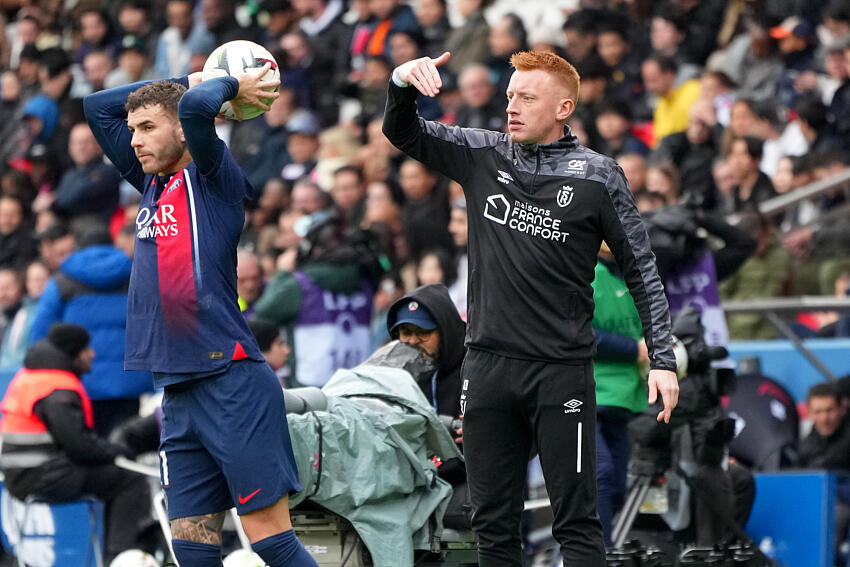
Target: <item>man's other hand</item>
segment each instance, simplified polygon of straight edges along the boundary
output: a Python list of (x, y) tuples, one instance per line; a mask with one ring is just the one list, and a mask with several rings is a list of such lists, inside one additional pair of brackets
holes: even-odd
[(418, 91), (427, 96), (432, 97), (436, 96), (439, 92), (442, 86), (442, 82), (437, 68), (447, 62), (452, 55), (448, 52), (444, 52), (440, 57), (436, 58), (425, 57), (413, 60), (398, 66), (394, 71), (395, 78), (403, 82), (413, 85)]
[(662, 399), (664, 408), (657, 416), (657, 420), (669, 423), (672, 410), (677, 406), (679, 391), (679, 387), (676, 373), (672, 371), (660, 369), (651, 369), (648, 378), (649, 397), (648, 400), (650, 405), (655, 403), (659, 393)]

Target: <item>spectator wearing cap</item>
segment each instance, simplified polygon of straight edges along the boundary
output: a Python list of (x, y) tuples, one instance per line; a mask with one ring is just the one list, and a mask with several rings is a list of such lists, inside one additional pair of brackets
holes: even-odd
[(467, 309), (468, 271), (468, 216), (465, 197), (461, 196), (452, 201), (448, 229), (451, 235), (455, 246), (454, 257), (454, 271), (457, 279), (449, 286), (449, 294), (462, 319), (466, 321)]
[(309, 177), (316, 167), (317, 163), (318, 139), (318, 128), (315, 122), (310, 120), (291, 121), (287, 126), (287, 152), (291, 161), (282, 168), (280, 175), (286, 181), (293, 182), (303, 177)]
[(48, 225), (42, 230), (36, 234), (36, 238), (39, 243), (39, 250), (41, 258), (44, 260), (51, 274), (55, 274), (62, 264), (72, 253), (76, 244), (76, 240), (68, 225), (63, 221), (55, 220)]
[(644, 61), (641, 68), (641, 73), (646, 90), (656, 98), (655, 107), (653, 114), (653, 132), (656, 143), (666, 136), (678, 132), (684, 131), (687, 127), (689, 119), (690, 108), (700, 95), (700, 83), (695, 78), (676, 86), (677, 64), (672, 58), (658, 54), (653, 54)]
[(367, 358), (370, 352), (370, 321), (375, 282), (361, 272), (359, 252), (345, 240), (343, 221), (320, 211), (298, 219), (295, 230), (301, 237), (294, 271), (280, 271), (276, 273), (255, 305), (255, 316), (286, 329), (292, 347), (294, 363), (293, 381), (286, 385), (323, 386), (338, 368), (352, 368)]
[(777, 95), (782, 103), (787, 107), (792, 107), (802, 93), (796, 89), (795, 80), (804, 72), (813, 70), (815, 65), (815, 52), (817, 40), (813, 26), (807, 21), (795, 16), (785, 19), (781, 24), (770, 29), (770, 36), (777, 40), (783, 63), (784, 69), (777, 81)]
[(485, 129), (500, 132), (505, 129), (507, 117), (501, 99), (505, 92), (497, 93), (489, 68), (482, 64), (474, 64), (467, 67), (460, 73), (459, 80), (460, 92), (463, 103), (458, 110), (455, 121), (456, 125), (463, 127)]
[(463, 24), (453, 29), (447, 38), (443, 50), (451, 52), (452, 56), (446, 65), (451, 72), (458, 76), (468, 65), (475, 63), (486, 63), (490, 55), (488, 40), (489, 36), (489, 26), (484, 16), (484, 10), (491, 4), (493, 0), (462, 0), (456, 5), (463, 20)]
[[(397, 301), (390, 307), (387, 317), (387, 329), (392, 339), (400, 341), (419, 349), (422, 354), (434, 360), (438, 370), (428, 379), (419, 381), (418, 385), (438, 415), (450, 418), (455, 422), (462, 418), (461, 402), (462, 384), (460, 370), (466, 351), (464, 346), (465, 326), (450, 298), (447, 288), (441, 284), (431, 284), (418, 287)], [(445, 521), (450, 528), (469, 528), (469, 515), (465, 465), (460, 459), (452, 459), (444, 462), (438, 462), (438, 475), (453, 486), (454, 494), (447, 511)], [(453, 425), (450, 429), (457, 442), (461, 444), (462, 432), (455, 429)]]
[(10, 195), (1, 195), (0, 200), (0, 268), (8, 268), (21, 269), (38, 256), (38, 252), (35, 240), (31, 237), (31, 227), (26, 221), (26, 212), (23, 201), (18, 197)]
[(96, 433), (92, 402), (80, 378), (90, 370), (97, 354), (90, 344), (88, 331), (77, 325), (58, 323), (51, 327), (46, 338), (32, 345), (24, 360), (24, 367), (15, 375), (0, 405), (3, 448), (0, 464), (5, 478), (5, 485), (11, 494), (22, 501), (31, 496), (57, 502), (71, 501), (83, 495), (93, 495), (105, 502), (105, 561), (109, 562), (123, 550), (139, 547), (142, 528), (150, 513), (150, 496), (146, 477), (115, 467), (114, 457), (126, 453), (125, 449), (111, 443)]
[(74, 167), (64, 173), (53, 193), (52, 209), (58, 216), (70, 220), (83, 215), (93, 215), (99, 217), (101, 221), (108, 222), (118, 205), (120, 175), (113, 165), (104, 163), (102, 151), (88, 125), (83, 122), (75, 125), (72, 129), (69, 137), (68, 148)]
[(34, 342), (44, 337), (55, 322), (73, 323), (86, 329), (92, 338), (92, 345), (99, 354), (90, 370), (82, 375), (83, 384), (92, 400), (96, 431), (103, 436), (122, 420), (139, 412), (139, 395), (152, 390), (152, 378), (149, 372), (124, 371), (124, 359), (128, 286), (132, 261), (124, 253), (114, 248), (106, 224), (88, 223), (77, 238), (78, 249), (69, 256), (50, 280), (41, 299), (30, 334), (30, 340)]
[(617, 155), (627, 153), (636, 153), (645, 156), (649, 153), (649, 147), (631, 133), (631, 114), (628, 104), (624, 101), (616, 99), (608, 99), (601, 102), (597, 108), (595, 127), (599, 140), (595, 148), (599, 152), (606, 155)]
[(460, 402), (461, 386), (460, 367), (465, 354), (464, 341), (465, 325), (451, 300), (448, 290), (443, 284), (428, 284), (415, 289), (398, 300), (390, 307), (387, 318), (387, 329), (392, 339), (401, 341), (416, 347), (425, 355), (435, 360), (439, 369), (428, 382), (418, 384), (428, 400), (438, 414), (458, 418), (461, 414)]

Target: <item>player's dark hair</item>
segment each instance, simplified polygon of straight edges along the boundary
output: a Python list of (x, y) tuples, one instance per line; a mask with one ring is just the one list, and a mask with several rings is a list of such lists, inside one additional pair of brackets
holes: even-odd
[(182, 84), (169, 81), (158, 81), (148, 84), (138, 89), (129, 95), (125, 105), (125, 109), (128, 113), (139, 108), (159, 105), (167, 112), (172, 113), (176, 116), (179, 102), (182, 96), (187, 90)]
[(834, 399), (838, 405), (841, 403), (841, 396), (837, 387), (833, 383), (825, 382), (816, 384), (809, 389), (807, 396), (807, 403), (811, 401), (812, 398), (818, 398), (829, 397)]

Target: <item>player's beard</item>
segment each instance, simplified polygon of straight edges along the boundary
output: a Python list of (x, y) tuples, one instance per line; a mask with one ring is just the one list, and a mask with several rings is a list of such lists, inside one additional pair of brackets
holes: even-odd
[(156, 161), (143, 171), (148, 174), (155, 173), (173, 173), (173, 167), (182, 157), (186, 148), (185, 143), (181, 142), (176, 131), (173, 131), (171, 140), (164, 146), (162, 150), (155, 155)]

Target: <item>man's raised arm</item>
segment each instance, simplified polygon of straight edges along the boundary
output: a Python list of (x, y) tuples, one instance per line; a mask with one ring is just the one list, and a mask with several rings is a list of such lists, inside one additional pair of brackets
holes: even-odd
[[(152, 81), (143, 81), (94, 93), (84, 97), (84, 108), (86, 119), (94, 135), (105, 154), (115, 166), (123, 177), (139, 191), (143, 191), (144, 173), (131, 145), (132, 135), (126, 125), (127, 114), (125, 110), (125, 104), (129, 95)], [(189, 88), (188, 77), (182, 77), (171, 81), (180, 83)]]
[(437, 59), (425, 57), (404, 63), (395, 69), (390, 82), (382, 132), (392, 143), (406, 154), (420, 161), (429, 167), (463, 184), (472, 172), (471, 161), (471, 150), (495, 145), (501, 138), (500, 134), (485, 130), (462, 128), (422, 119), (417, 115), (416, 100), (419, 93), (432, 97), (438, 94), (442, 84), (437, 68), (449, 60), (450, 54), (446, 52)]

